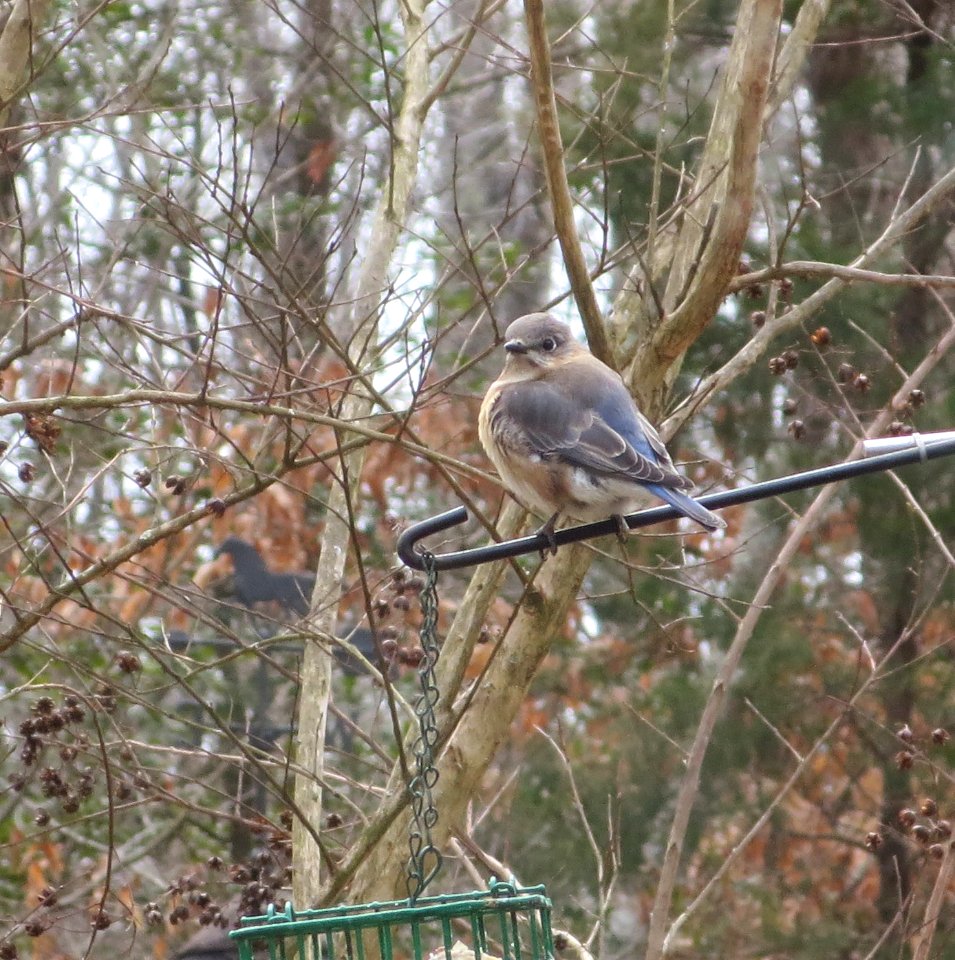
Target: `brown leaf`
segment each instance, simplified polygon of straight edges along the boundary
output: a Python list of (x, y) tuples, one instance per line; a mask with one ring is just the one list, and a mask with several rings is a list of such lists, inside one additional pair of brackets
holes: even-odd
[(307, 175), (315, 184), (322, 184), (330, 168), (336, 157), (337, 144), (335, 140), (326, 140), (315, 143), (309, 151), (306, 165)]
[(34, 441), (43, 452), (50, 454), (54, 451), (55, 443), (61, 432), (61, 428), (52, 415), (36, 414), (29, 412), (24, 414), (27, 435)]

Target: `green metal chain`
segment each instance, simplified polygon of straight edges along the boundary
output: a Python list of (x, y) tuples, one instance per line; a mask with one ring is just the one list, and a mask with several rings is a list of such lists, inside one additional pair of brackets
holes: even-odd
[(419, 731), (412, 748), (415, 761), (415, 774), (408, 786), (411, 799), (412, 821), (409, 833), (410, 856), (406, 876), (409, 901), (412, 905), (437, 874), (442, 864), (441, 852), (432, 844), (431, 830), (437, 822), (438, 814), (432, 794), (439, 777), (434, 755), (437, 744), (438, 732), (435, 710), (439, 696), (435, 673), (439, 652), (437, 633), (438, 608), (437, 577), (434, 555), (426, 551), (422, 555), (425, 571), (425, 584), (420, 596), (423, 619), (420, 634), (423, 656), (419, 666), (419, 678), (421, 690), (414, 707), (418, 722)]

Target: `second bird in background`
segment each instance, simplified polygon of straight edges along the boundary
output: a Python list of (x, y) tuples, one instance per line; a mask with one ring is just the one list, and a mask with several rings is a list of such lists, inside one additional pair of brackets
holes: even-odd
[(481, 442), (508, 489), (521, 502), (548, 519), (542, 530), (555, 552), (554, 531), (558, 519), (564, 516), (586, 522), (617, 516), (624, 531), (623, 516), (640, 508), (648, 491), (711, 531), (725, 527), (725, 521), (687, 495), (693, 484), (676, 469), (658, 433), (640, 411), (619, 375), (574, 339), (568, 326), (547, 313), (533, 313), (513, 321), (505, 333), (506, 360), (502, 373), (488, 390), (480, 410), (479, 431)]

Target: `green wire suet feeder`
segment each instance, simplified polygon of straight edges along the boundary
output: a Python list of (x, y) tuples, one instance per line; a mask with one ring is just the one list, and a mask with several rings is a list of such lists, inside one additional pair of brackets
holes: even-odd
[(400, 900), (295, 912), (290, 905), (283, 911), (271, 911), (265, 916), (242, 918), (241, 927), (230, 934), (238, 943), (240, 960), (391, 960), (408, 957), (434, 960), (549, 960), (554, 957), (550, 901), (545, 895), (543, 886), (524, 888), (492, 879), (488, 890), (462, 894), (425, 897), (415, 902)]
[(439, 738), (435, 710), (439, 696), (434, 670), (438, 659), (436, 569), (433, 553), (421, 551), (426, 583), (420, 594), (423, 618), (420, 634), (423, 657), (419, 667), (421, 693), (414, 706), (420, 732), (414, 743), (415, 773), (408, 786), (412, 819), (409, 838), (410, 854), (407, 870), (408, 899), (296, 911), (289, 904), (281, 912), (272, 907), (266, 915), (242, 918), (230, 937), (237, 941), (240, 960), (466, 960), (554, 960), (550, 902), (542, 885), (525, 888), (493, 879), (485, 892), (419, 897), (441, 867), (441, 854), (432, 843), (431, 830), (439, 817), (431, 794), (439, 776), (433, 757)]

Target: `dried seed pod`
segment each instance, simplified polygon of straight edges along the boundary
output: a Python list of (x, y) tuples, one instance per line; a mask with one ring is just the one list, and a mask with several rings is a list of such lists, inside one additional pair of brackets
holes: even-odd
[(895, 758), (898, 768), (903, 770), (912, 768), (914, 764), (914, 755), (909, 751), (901, 751), (895, 755)]
[(218, 518), (221, 518), (225, 513), (227, 508), (226, 504), (221, 498), (212, 498), (206, 504), (206, 510)]
[(851, 364), (842, 362), (837, 369), (836, 376), (839, 383), (845, 384), (850, 382), (855, 378), (856, 372), (854, 368)]
[(390, 660), (396, 653), (398, 646), (397, 641), (391, 637), (380, 641), (381, 652), (384, 657)]
[(865, 840), (866, 847), (874, 852), (880, 848), (884, 841), (882, 835), (877, 832), (873, 831), (868, 833), (867, 834)]
[(403, 595), (399, 595), (394, 598), (392, 602), (393, 609), (403, 612), (407, 612), (410, 608), (410, 601), (408, 597)]
[(408, 666), (416, 667), (421, 663), (424, 658), (424, 652), (422, 648), (418, 647), (411, 647), (413, 648), (402, 649), (398, 651), (398, 660), (402, 663)]
[(72, 698), (67, 697), (65, 702), (64, 711), (65, 718), (68, 723), (78, 723), (85, 720), (85, 710), (77, 703), (71, 703), (68, 701)]
[(221, 858), (215, 855), (208, 857), (206, 865), (209, 870), (217, 872), (221, 870), (223, 866), (223, 862)]
[(55, 906), (58, 901), (58, 897), (56, 889), (51, 886), (44, 886), (38, 895), (38, 902), (40, 906), (47, 907)]
[(175, 495), (180, 495), (185, 492), (187, 485), (186, 479), (179, 475), (175, 474), (170, 474), (164, 482), (165, 488)]
[(52, 726), (50, 722), (50, 718), (45, 716), (39, 716), (32, 723), (32, 727), (35, 734), (45, 734), (52, 731)]
[(785, 372), (787, 368), (785, 359), (782, 357), (774, 357), (769, 360), (769, 369), (772, 375), (779, 376)]
[(948, 840), (952, 835), (952, 826), (949, 820), (943, 819), (939, 819), (933, 826), (933, 835), (940, 840)]
[(92, 772), (87, 769), (80, 776), (77, 781), (77, 791), (80, 797), (84, 799), (88, 798), (93, 793), (94, 778)]
[(25, 483), (31, 482), (35, 477), (35, 468), (33, 464), (28, 462), (23, 462), (18, 469), (18, 475), (20, 480)]
[(827, 347), (831, 344), (832, 340), (831, 332), (827, 326), (820, 326), (809, 336), (814, 345), (821, 349)]
[(934, 745), (945, 745), (950, 739), (950, 734), (943, 728), (939, 727), (932, 731), (931, 738)]
[(779, 281), (778, 290), (779, 299), (786, 304), (792, 300), (793, 292), (793, 281), (788, 278), (784, 278)]
[(342, 826), (344, 821), (340, 814), (332, 812), (326, 816), (326, 828), (333, 829)]
[(909, 393), (908, 402), (914, 408), (922, 407), (926, 401), (925, 393), (920, 389), (914, 389)]
[(931, 798), (924, 798), (920, 805), (920, 812), (927, 817), (935, 817), (938, 811), (937, 805), (935, 800)]
[(798, 409), (798, 402), (794, 399), (790, 398), (786, 398), (782, 405), (782, 411), (785, 416), (792, 416)]
[(911, 832), (914, 839), (919, 843), (923, 845), (927, 845), (931, 839), (932, 833), (931, 829), (923, 824), (915, 824), (912, 828)]
[(906, 723), (897, 731), (896, 736), (905, 743), (911, 743), (914, 738), (913, 732), (908, 724)]
[(37, 414), (27, 412), (24, 416), (26, 433), (44, 453), (50, 454), (54, 453), (55, 443), (62, 430), (51, 415)]
[(754, 329), (759, 330), (764, 326), (767, 318), (766, 312), (762, 310), (753, 310), (749, 316), (750, 322)]
[(152, 475), (150, 471), (146, 469), (137, 469), (132, 475), (134, 481), (142, 488), (148, 487), (152, 481)]
[(805, 425), (803, 421), (799, 419), (794, 419), (789, 424), (787, 429), (794, 439), (798, 441), (802, 440), (805, 435)]
[(870, 378), (866, 374), (858, 373), (853, 381), (853, 385), (856, 390), (863, 393), (867, 392), (871, 386)]
[(799, 357), (796, 351), (791, 349), (788, 349), (782, 353), (781, 357), (785, 363), (787, 369), (791, 370), (796, 368), (799, 363)]
[(903, 829), (909, 829), (916, 823), (917, 817), (915, 810), (908, 808), (903, 808), (898, 814), (898, 819), (899, 823)]
[(142, 665), (138, 657), (128, 651), (120, 651), (115, 655), (114, 660), (119, 669), (126, 673), (132, 674), (142, 670)]
[(945, 847), (941, 844), (933, 844), (928, 848), (928, 852), (931, 857), (936, 860), (943, 860), (945, 853)]

